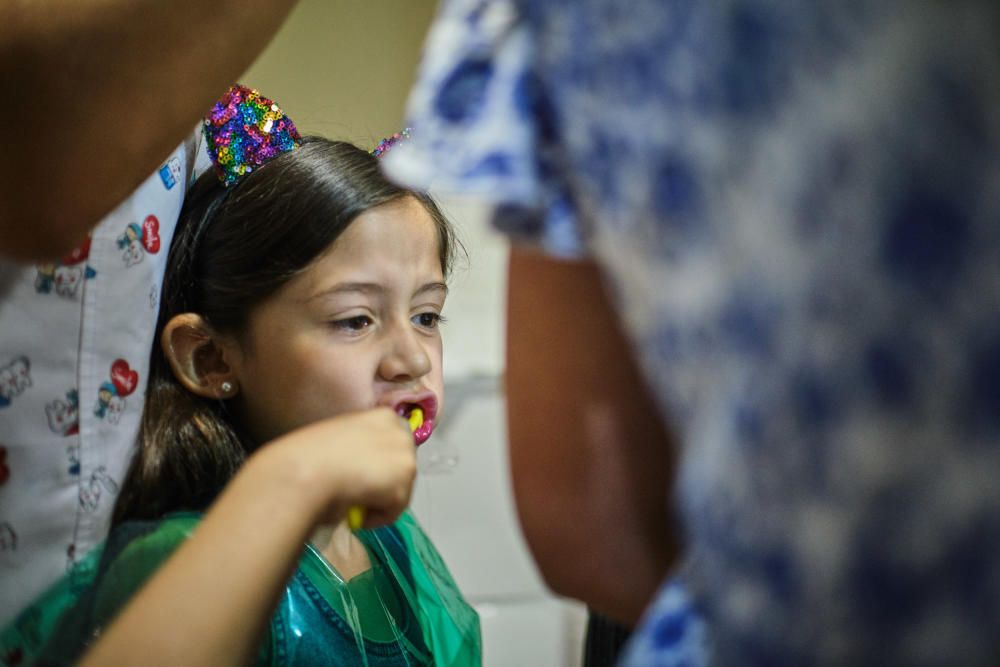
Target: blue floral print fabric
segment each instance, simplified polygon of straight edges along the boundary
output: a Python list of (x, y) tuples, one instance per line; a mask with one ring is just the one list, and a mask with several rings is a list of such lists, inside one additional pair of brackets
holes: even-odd
[(838, 0), (791, 3), (774, 0), (444, 0), (428, 41), (409, 112), (415, 139), (388, 156), (386, 168), (401, 181), (437, 191), (481, 194), (496, 201), (496, 226), (559, 256), (591, 255), (602, 267), (662, 412), (685, 446), (677, 502), (685, 520), (690, 552), (684, 566), (651, 606), (628, 651), (627, 665), (997, 664), (1000, 660), (1000, 301), (1000, 6), (995, 0)]

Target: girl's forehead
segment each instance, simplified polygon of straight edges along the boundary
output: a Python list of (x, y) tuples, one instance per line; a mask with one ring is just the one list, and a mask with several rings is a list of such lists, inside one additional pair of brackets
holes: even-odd
[(348, 265), (365, 263), (370, 260), (380, 258), (406, 264), (431, 259), (439, 264), (440, 240), (436, 223), (424, 206), (417, 200), (409, 197), (370, 209), (356, 217), (324, 253), (322, 257), (335, 257), (338, 262)]
[(443, 281), (440, 251), (440, 240), (437, 224), (421, 203), (410, 198), (371, 209), (355, 218), (334, 242), (298, 277), (299, 287), (308, 292), (324, 289), (336, 282), (367, 282), (405, 287), (407, 282), (432, 280)]

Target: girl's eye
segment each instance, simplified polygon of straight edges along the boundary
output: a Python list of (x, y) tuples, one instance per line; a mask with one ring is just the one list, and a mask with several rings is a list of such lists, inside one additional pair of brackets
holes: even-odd
[(413, 322), (419, 326), (430, 329), (437, 328), (439, 324), (443, 323), (445, 320), (443, 316), (437, 313), (431, 312), (416, 314), (412, 319)]
[(331, 322), (335, 328), (351, 332), (360, 332), (370, 326), (373, 322), (370, 317), (364, 315), (360, 315)]

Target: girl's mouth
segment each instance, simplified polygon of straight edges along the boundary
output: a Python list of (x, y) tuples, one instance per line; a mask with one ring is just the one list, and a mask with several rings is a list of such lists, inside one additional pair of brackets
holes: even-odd
[(417, 402), (402, 402), (396, 405), (395, 409), (396, 413), (408, 421), (415, 443), (418, 447), (428, 439), (434, 430), (436, 407), (435, 399), (431, 398)]

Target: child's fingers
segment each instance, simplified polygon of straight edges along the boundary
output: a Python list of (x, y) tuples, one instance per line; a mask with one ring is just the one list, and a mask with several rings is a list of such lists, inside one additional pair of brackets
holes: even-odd
[(327, 455), (331, 473), (336, 475), (334, 498), (329, 507), (338, 521), (353, 513), (355, 522), (370, 527), (392, 522), (408, 505), (416, 473), (415, 449), (408, 423), (389, 409), (381, 408), (338, 418), (335, 431), (336, 443), (327, 443), (323, 451)]
[[(346, 517), (348, 525), (352, 531), (356, 531), (364, 527), (372, 527), (372, 525), (380, 525), (391, 522), (396, 516), (373, 517), (371, 521), (366, 520), (366, 508), (360, 505), (353, 505), (347, 509)], [(407, 418), (400, 416), (399, 419), (406, 428), (408, 433), (412, 434), (423, 423), (423, 412), (419, 407), (412, 411), (411, 415)]]

